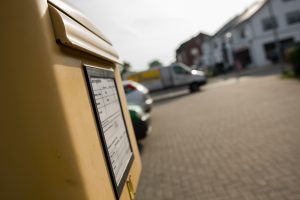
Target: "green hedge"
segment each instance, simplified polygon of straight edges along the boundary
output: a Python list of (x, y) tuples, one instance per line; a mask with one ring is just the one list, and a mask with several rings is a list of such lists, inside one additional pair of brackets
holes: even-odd
[(296, 47), (288, 50), (286, 56), (287, 61), (292, 65), (295, 76), (300, 77), (300, 45)]

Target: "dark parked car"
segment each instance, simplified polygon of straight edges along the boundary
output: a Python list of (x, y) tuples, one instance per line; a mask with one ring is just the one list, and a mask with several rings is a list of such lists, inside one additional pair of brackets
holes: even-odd
[(143, 109), (138, 105), (128, 105), (128, 107), (130, 114), (134, 130), (135, 134), (137, 140), (140, 140), (146, 138), (149, 133), (151, 132), (150, 121), (150, 114), (143, 111)]

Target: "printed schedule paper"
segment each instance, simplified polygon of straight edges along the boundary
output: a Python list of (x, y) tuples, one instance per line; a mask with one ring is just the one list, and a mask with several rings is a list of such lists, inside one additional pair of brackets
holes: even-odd
[(126, 128), (123, 117), (122, 112), (120, 105), (115, 83), (113, 79), (106, 78), (90, 77), (90, 83), (92, 87), (92, 91), (100, 120), (101, 125), (105, 140), (112, 169), (115, 179), (117, 186), (120, 182), (132, 156), (132, 152), (129, 141)]

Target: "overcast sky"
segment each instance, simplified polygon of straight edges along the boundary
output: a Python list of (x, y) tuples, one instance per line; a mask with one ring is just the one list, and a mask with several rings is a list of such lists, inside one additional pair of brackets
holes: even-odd
[(105, 35), (112, 41), (114, 47), (119, 54), (122, 60), (130, 63), (134, 70), (142, 70), (147, 68), (149, 62), (155, 59), (159, 60), (165, 65), (169, 64), (175, 60), (175, 51), (181, 43), (196, 35), (200, 32), (212, 34), (231, 18), (240, 13), (257, 0), (83, 0), (64, 0), (70, 2), (82, 11), (101, 31)]

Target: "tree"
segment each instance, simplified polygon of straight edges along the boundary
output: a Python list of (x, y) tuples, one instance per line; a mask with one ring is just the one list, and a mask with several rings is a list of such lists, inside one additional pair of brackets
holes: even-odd
[(163, 66), (161, 62), (158, 60), (153, 60), (153, 61), (149, 63), (149, 68), (162, 67)]
[(127, 72), (128, 73), (129, 72), (131, 68), (131, 64), (130, 63), (125, 61), (123, 65), (123, 67), (121, 73), (122, 79), (124, 79)]

